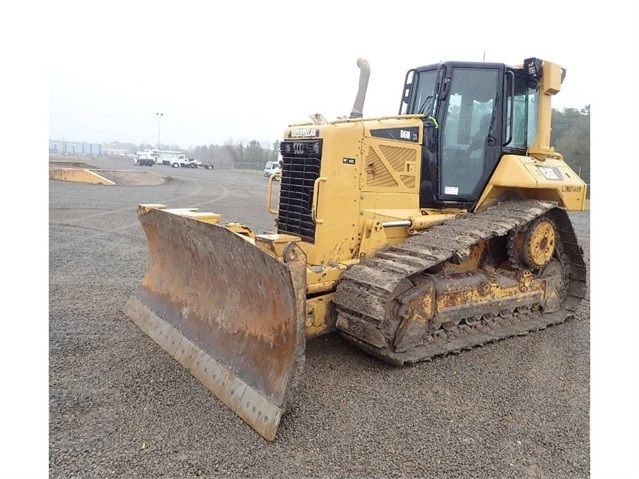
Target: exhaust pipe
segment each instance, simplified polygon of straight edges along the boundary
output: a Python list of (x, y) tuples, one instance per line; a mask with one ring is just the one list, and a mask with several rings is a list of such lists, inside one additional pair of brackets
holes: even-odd
[(357, 65), (360, 69), (359, 85), (357, 95), (354, 103), (352, 112), (350, 114), (349, 118), (361, 118), (363, 115), (363, 109), (370, 73), (370, 67), (368, 61), (360, 57), (357, 61)]

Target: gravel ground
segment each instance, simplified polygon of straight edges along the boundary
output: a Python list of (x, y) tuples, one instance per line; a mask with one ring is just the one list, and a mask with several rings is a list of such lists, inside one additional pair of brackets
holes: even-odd
[[(547, 330), (410, 367), (395, 368), (368, 357), (333, 334), (308, 341), (305, 373), (295, 402), (282, 420), (276, 441), (270, 444), (253, 431), (125, 317), (120, 309), (140, 284), (146, 265), (146, 242), (134, 208), (139, 203), (163, 203), (173, 207), (196, 206), (223, 214), (223, 221), (241, 221), (260, 232), (271, 230), (272, 218), (265, 210), (266, 179), (261, 176), (214, 170), (176, 170), (158, 165), (144, 170), (172, 178), (155, 186), (107, 186), (49, 181), (49, 313), (49, 473), (51, 478), (309, 477), (550, 478), (584, 478), (590, 476), (589, 408), (590, 356), (590, 298), (589, 294), (574, 319)], [(571, 214), (588, 260), (590, 256), (590, 221), (588, 212)], [(102, 168), (133, 169), (130, 161), (92, 160), (91, 164)]]

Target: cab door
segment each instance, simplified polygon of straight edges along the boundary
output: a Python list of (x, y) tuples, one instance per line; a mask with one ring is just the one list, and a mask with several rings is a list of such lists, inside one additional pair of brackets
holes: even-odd
[(489, 64), (481, 63), (453, 65), (447, 69), (439, 128), (439, 152), (438, 198), (444, 201), (469, 202), (476, 200), (486, 184), (501, 154), (501, 138), (502, 100), (504, 69), (503, 64)]

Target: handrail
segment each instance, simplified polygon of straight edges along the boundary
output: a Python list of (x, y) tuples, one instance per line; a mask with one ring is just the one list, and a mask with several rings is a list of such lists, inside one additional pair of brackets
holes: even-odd
[(320, 224), (324, 223), (324, 219), (317, 219), (317, 210), (319, 191), (319, 182), (326, 182), (328, 179), (325, 177), (319, 177), (314, 181), (313, 190), (313, 201), (311, 215), (313, 220), (316, 224)]
[(275, 177), (279, 177), (281, 182), (281, 172), (279, 173), (275, 173), (270, 175), (268, 179), (267, 198), (266, 208), (268, 212), (274, 215), (278, 215), (278, 210), (275, 210), (271, 208), (272, 198), (272, 184), (274, 180)]

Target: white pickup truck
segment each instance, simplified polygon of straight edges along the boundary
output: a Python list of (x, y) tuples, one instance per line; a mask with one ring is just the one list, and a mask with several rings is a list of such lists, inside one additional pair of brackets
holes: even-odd
[(187, 158), (185, 155), (181, 154), (171, 159), (163, 159), (162, 162), (165, 165), (169, 165), (175, 168), (182, 167), (198, 168), (198, 160)]
[[(264, 175), (265, 177), (269, 177), (272, 175), (276, 174), (281, 173), (281, 160), (279, 161), (268, 161), (265, 166), (264, 171)], [(280, 177), (276, 177), (275, 180), (277, 181)]]

